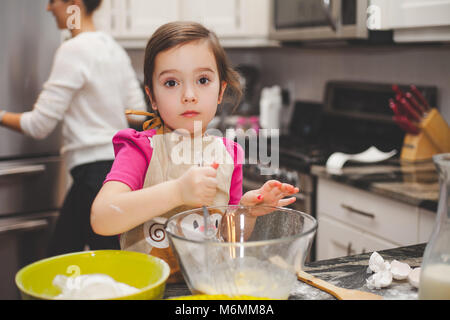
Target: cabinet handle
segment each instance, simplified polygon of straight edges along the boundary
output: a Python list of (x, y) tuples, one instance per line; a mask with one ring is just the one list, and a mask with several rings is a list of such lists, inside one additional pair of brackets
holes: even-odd
[(306, 200), (306, 195), (302, 193), (298, 193), (298, 194), (293, 195), (297, 200), (304, 201)]
[(48, 223), (46, 219), (42, 219), (40, 220), (36, 220), (26, 221), (10, 224), (11, 225), (0, 226), (0, 234), (2, 234), (10, 232), (22, 232), (38, 230), (44, 228), (48, 227)]
[(46, 168), (45, 165), (31, 165), (27, 166), (24, 166), (12, 168), (4, 169), (0, 169), (0, 177), (7, 176), (25, 174), (32, 174), (44, 172)]
[(369, 213), (359, 210), (347, 205), (343, 204), (341, 204), (341, 207), (354, 213), (373, 219), (375, 218), (375, 215), (371, 213)]
[(115, 0), (111, 0), (110, 4), (111, 18), (111, 30), (114, 31), (116, 27), (116, 18), (115, 20), (116, 11)]
[(347, 256), (353, 255), (352, 254), (353, 250), (352, 249), (352, 244), (350, 241), (347, 247)]
[(131, 5), (130, 0), (127, 0), (126, 3), (126, 18), (127, 30), (130, 30), (131, 28)]
[(327, 18), (329, 24), (333, 31), (335, 32), (337, 31), (336, 22), (333, 17), (332, 12), (331, 1), (329, 0), (322, 0), (321, 3), (322, 8)]
[(241, 28), (241, 14), (242, 8), (241, 1), (239, 0), (235, 0), (236, 8), (236, 13), (235, 20), (236, 26), (238, 30)]

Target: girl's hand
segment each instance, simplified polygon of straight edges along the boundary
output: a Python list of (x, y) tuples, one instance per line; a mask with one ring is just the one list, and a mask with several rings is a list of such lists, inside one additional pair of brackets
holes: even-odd
[(207, 206), (212, 205), (217, 191), (217, 186), (216, 171), (217, 165), (211, 165), (213, 166), (197, 167), (192, 167), (176, 180), (177, 182), (179, 193), (181, 197), (181, 202), (185, 205), (196, 207)]
[[(256, 190), (252, 190), (245, 193), (241, 199), (240, 204), (246, 206), (262, 206), (283, 207), (291, 204), (295, 202), (297, 198), (293, 197), (285, 199), (284, 198), (291, 195), (295, 194), (299, 192), (299, 188), (298, 188), (286, 183), (282, 183), (276, 180), (269, 180), (260, 188)], [(269, 213), (274, 210), (260, 208), (260, 210), (255, 208), (257, 210), (252, 210), (252, 214), (257, 216), (262, 215)]]

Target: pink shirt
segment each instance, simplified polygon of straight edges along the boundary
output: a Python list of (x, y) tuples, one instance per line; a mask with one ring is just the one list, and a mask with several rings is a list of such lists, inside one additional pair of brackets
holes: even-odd
[[(142, 189), (152, 155), (153, 149), (150, 144), (149, 138), (153, 137), (156, 133), (155, 129), (140, 132), (133, 129), (125, 129), (120, 131), (113, 137), (113, 141), (115, 156), (115, 160), (111, 170), (104, 182), (113, 181), (119, 181), (129, 186), (132, 191)], [(234, 161), (234, 170), (231, 180), (229, 205), (234, 205), (239, 204), (242, 194), (242, 181), (243, 177), (242, 170), (242, 165), (244, 157), (244, 153), (242, 148), (238, 143), (222, 137), (226, 149)]]

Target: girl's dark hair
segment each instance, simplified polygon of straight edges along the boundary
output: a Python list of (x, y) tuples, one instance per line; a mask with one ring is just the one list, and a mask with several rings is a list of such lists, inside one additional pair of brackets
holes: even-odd
[[(83, 0), (83, 3), (86, 9), (86, 14), (89, 15), (90, 15), (101, 5), (102, 1), (103, 0)], [(65, 0), (65, 2), (68, 2), (70, 0)]]
[[(148, 42), (145, 53), (144, 68), (144, 83), (149, 89), (153, 97), (153, 74), (155, 67), (155, 60), (158, 53), (189, 42), (203, 40), (207, 41), (212, 51), (216, 61), (220, 83), (224, 80), (227, 84), (226, 92), (231, 99), (235, 109), (237, 107), (242, 96), (242, 91), (241, 84), (239, 80), (239, 75), (231, 66), (226, 54), (215, 33), (209, 30), (202, 25), (195, 22), (178, 21), (165, 24), (159, 27), (154, 33)], [(226, 95), (224, 93), (224, 100)]]

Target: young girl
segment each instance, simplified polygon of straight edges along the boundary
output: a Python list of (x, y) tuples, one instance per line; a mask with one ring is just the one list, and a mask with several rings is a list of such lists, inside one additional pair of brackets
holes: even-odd
[[(95, 232), (102, 235), (120, 235), (121, 248), (151, 254), (167, 261), (171, 268), (171, 282), (181, 279), (178, 266), (168, 243), (163, 226), (167, 218), (179, 212), (197, 207), (241, 204), (248, 206), (266, 205), (275, 206), (285, 206), (294, 202), (296, 197), (284, 198), (300, 191), (296, 187), (273, 180), (266, 182), (260, 189), (249, 191), (242, 196), (242, 176), (243, 150), (238, 144), (228, 140), (204, 134), (208, 124), (213, 118), (226, 90), (232, 90), (238, 98), (241, 91), (237, 73), (231, 69), (225, 53), (214, 33), (197, 23), (175, 22), (161, 26), (153, 35), (147, 45), (144, 66), (144, 80), (148, 97), (155, 112), (152, 125), (144, 124), (145, 131), (141, 132), (130, 129), (119, 131), (113, 139), (116, 157), (112, 169), (94, 202), (91, 213), (91, 223)], [(178, 150), (185, 150), (189, 161), (179, 161)], [(198, 166), (198, 149), (204, 165)], [(196, 124), (201, 126), (201, 134), (196, 135)], [(209, 155), (206, 150), (214, 150)]]

